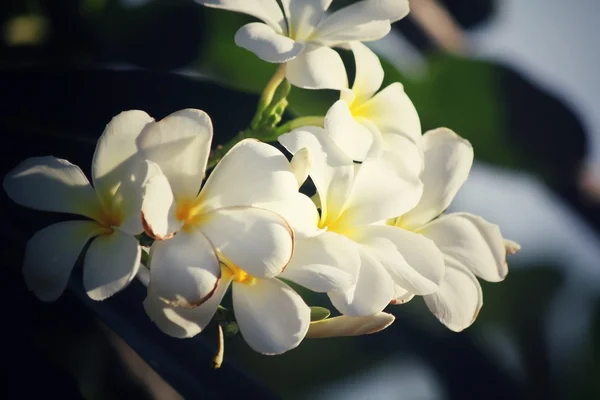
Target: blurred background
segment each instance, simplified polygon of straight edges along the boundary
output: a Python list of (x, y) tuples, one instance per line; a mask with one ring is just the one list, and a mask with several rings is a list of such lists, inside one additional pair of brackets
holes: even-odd
[[(474, 212), (501, 226), (504, 236), (522, 244), (522, 251), (509, 258), (510, 274), (502, 284), (482, 283), (485, 304), (474, 325), (461, 334), (449, 331), (428, 312), (421, 299), (386, 309), (398, 318), (390, 328), (376, 335), (305, 342), (285, 355), (270, 358), (254, 353), (239, 336), (226, 339), (225, 364), (219, 371), (209, 369), (217, 338), (214, 326), (192, 340), (177, 340), (163, 336), (143, 314), (144, 287), (136, 281), (124, 292), (100, 304), (87, 299), (81, 288), (81, 275), (74, 274), (67, 293), (53, 304), (43, 304), (27, 292), (20, 273), (25, 243), (36, 230), (65, 217), (20, 208), (0, 194), (0, 231), (3, 271), (5, 356), (2, 365), (4, 398), (27, 398), (44, 395), (92, 399), (133, 398), (175, 399), (180, 398), (401, 399), (600, 399), (600, 117), (599, 38), (600, 4), (595, 0), (411, 0), (411, 15), (394, 25), (392, 34), (371, 46), (381, 55), (388, 83), (400, 81), (417, 107), (425, 130), (446, 125), (473, 143), (477, 162), (451, 209)], [(275, 68), (233, 44), (234, 32), (250, 17), (206, 8), (187, 0), (3, 0), (0, 6), (0, 133), (0, 172), (2, 176), (25, 157), (51, 155), (68, 159), (88, 173), (95, 144), (108, 120), (123, 110), (141, 109), (158, 119), (186, 106), (203, 109), (213, 117), (216, 143), (223, 143), (250, 123), (259, 93)], [(288, 116), (323, 114), (338, 94), (292, 89)], [(312, 304), (327, 304), (324, 298), (303, 293)], [(351, 54), (341, 51), (350, 72), (354, 68)], [(333, 9), (351, 2), (334, 0)]]

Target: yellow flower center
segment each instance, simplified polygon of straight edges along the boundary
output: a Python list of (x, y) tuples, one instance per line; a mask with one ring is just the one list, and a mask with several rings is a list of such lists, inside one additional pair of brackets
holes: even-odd
[(254, 285), (256, 282), (256, 278), (246, 272), (233, 263), (224, 263), (224, 265), (229, 271), (233, 276), (233, 281), (244, 284), (250, 285)]
[(204, 219), (205, 215), (203, 212), (203, 205), (200, 197), (193, 200), (184, 200), (178, 201), (177, 206), (175, 213), (177, 219), (184, 222), (184, 226), (183, 229), (189, 228), (197, 225)]

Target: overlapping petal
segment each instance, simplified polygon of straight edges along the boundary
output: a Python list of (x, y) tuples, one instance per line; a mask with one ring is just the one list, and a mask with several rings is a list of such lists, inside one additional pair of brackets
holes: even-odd
[(451, 257), (455, 262), (483, 279), (493, 282), (503, 281), (508, 272), (508, 267), (506, 261), (506, 253), (505, 242), (498, 226), (490, 223), (480, 217), (467, 213), (453, 213), (441, 217), (424, 226), (419, 232), (431, 239), (444, 254)]
[(30, 158), (23, 161), (5, 176), (3, 183), (4, 190), (11, 199), (20, 205), (38, 210), (77, 214), (97, 220), (101, 219), (103, 212), (101, 206), (94, 190), (80, 168), (66, 160), (48, 156)]
[(275, 31), (269, 26), (263, 23), (254, 22), (245, 25), (236, 32), (235, 39), (235, 43), (239, 46), (256, 54), (257, 56), (265, 61), (273, 63), (283, 63), (293, 59), (304, 49), (304, 44), (296, 41)]
[(433, 314), (445, 325), (450, 329), (454, 331), (459, 332), (470, 326), (475, 320), (479, 311), (483, 305), (482, 292), (479, 282), (472, 273), (450, 257), (446, 257), (446, 270), (444, 279), (439, 288), (436, 292), (430, 295), (424, 296), (425, 303)]
[(194, 109), (184, 109), (171, 114), (160, 121), (148, 125), (138, 138), (137, 143), (143, 157), (157, 164), (169, 181), (171, 188), (176, 200), (191, 201), (196, 197), (200, 189), (204, 176), (212, 139), (212, 123), (209, 116), (203, 111)]
[(356, 41), (349, 43), (353, 52), (355, 60), (356, 70), (355, 78), (352, 87), (352, 91), (355, 97), (355, 102), (361, 104), (372, 98), (382, 85), (384, 77), (384, 72), (377, 55), (361, 42)]
[(255, 277), (270, 278), (279, 274), (289, 262), (292, 256), (293, 248), (293, 233), (290, 227), (282, 217), (272, 211), (253, 207), (245, 207), (241, 206), (218, 209), (205, 216), (203, 222), (199, 228), (217, 250), (219, 257), (227, 263), (232, 263)]
[(311, 89), (323, 89), (340, 90), (348, 87), (348, 83), (346, 70), (340, 55), (334, 50), (329, 47), (307, 43), (304, 50), (298, 56), (287, 63), (286, 73), (286, 77), (292, 85), (302, 88)]
[(104, 300), (125, 288), (136, 275), (140, 264), (141, 248), (136, 238), (115, 229), (112, 233), (100, 235), (92, 241), (85, 255), (83, 274), (83, 284), (88, 296), (94, 300)]
[(141, 219), (144, 225), (144, 229), (149, 236), (159, 240), (167, 239), (173, 236), (183, 225), (184, 221), (178, 219), (176, 215), (177, 204), (169, 183), (167, 177), (161, 174), (157, 174), (149, 178), (144, 187), (144, 195), (141, 213)]
[(401, 215), (411, 209), (419, 202), (423, 189), (423, 185), (416, 175), (412, 174), (408, 171), (401, 171), (394, 165), (394, 161), (387, 157), (380, 157), (375, 159), (368, 159), (358, 167), (343, 213), (344, 225), (348, 227), (366, 225), (391, 218), (395, 215)]
[(280, 276), (303, 286), (313, 291), (318, 292), (346, 291), (351, 289), (356, 282), (361, 262), (358, 246), (346, 237), (332, 232), (326, 232), (316, 237), (296, 240), (294, 254), (290, 263)]
[(288, 151), (294, 154), (301, 149), (306, 148), (310, 152), (312, 166), (310, 176), (317, 189), (320, 198), (322, 219), (329, 218), (335, 219), (341, 212), (349, 192), (354, 174), (354, 165), (352, 159), (339, 149), (329, 136), (327, 132), (321, 128), (315, 127), (304, 127), (280, 136), (278, 140)]
[(35, 233), (27, 244), (25, 252), (23, 272), (26, 285), (41, 301), (54, 301), (62, 294), (67, 285), (70, 274), (80, 253), (89, 240), (102, 232), (103, 228), (94, 221), (67, 221), (51, 225)]
[(388, 272), (377, 258), (376, 254), (367, 248), (362, 247), (358, 247), (361, 260), (361, 264), (357, 278), (357, 283), (351, 290), (344, 292), (335, 292), (327, 293), (333, 305), (343, 314), (351, 316), (365, 316), (377, 313), (383, 310), (390, 302), (393, 298), (395, 290), (393, 282)]
[(300, 1), (294, 0), (282, 0), (281, 2), (287, 19), (289, 30), (289, 35), (296, 40), (304, 40), (310, 36), (315, 28), (324, 16), (332, 1), (333, 0), (304, 0)]
[(236, 317), (242, 336), (252, 349), (262, 354), (280, 354), (297, 347), (307, 333), (310, 322), (310, 309), (296, 292), (284, 283), (276, 279), (258, 279), (254, 285), (247, 285), (234, 282), (232, 291), (233, 305)]
[(316, 207), (312, 200), (305, 195), (298, 192), (290, 199), (274, 202), (256, 204), (256, 207), (270, 210), (278, 214), (286, 220), (294, 232), (296, 238), (302, 238), (311, 237), (319, 235), (322, 231), (318, 226), (320, 216)]
[(208, 299), (205, 303), (195, 308), (190, 308), (173, 307), (167, 304), (155, 296), (151, 286), (148, 289), (147, 296), (143, 303), (145, 311), (152, 321), (165, 333), (173, 337), (180, 338), (189, 338), (194, 336), (201, 332), (209, 323), (214, 315), (230, 284), (233, 276), (223, 268), (222, 277), (213, 296)]
[(329, 136), (341, 150), (353, 160), (363, 161), (367, 156), (375, 140), (374, 135), (380, 135), (379, 131), (372, 131), (355, 120), (345, 100), (338, 100), (328, 111), (326, 115), (324, 125)]
[(113, 118), (107, 125), (97, 144), (92, 163), (92, 180), (97, 193), (106, 206), (109, 206), (113, 196), (122, 184), (127, 182), (131, 176), (138, 179), (143, 179), (143, 176), (137, 176), (136, 172), (144, 172), (136, 169), (136, 164), (144, 161), (139, 156), (136, 140), (146, 126), (155, 120), (146, 113), (138, 110), (124, 111)]
[(353, 110), (353, 115), (360, 120), (362, 118), (367, 119), (377, 126), (384, 135), (393, 134), (406, 137), (415, 142), (421, 139), (421, 126), (418, 114), (412, 102), (404, 91), (403, 86), (397, 82), (388, 86), (378, 93), (372, 98)]
[(444, 262), (442, 254), (433, 241), (421, 235), (395, 227), (382, 225), (364, 227), (352, 233), (351, 238), (373, 249), (393, 279), (395, 283), (413, 294), (421, 295), (433, 293), (442, 281), (444, 273)]
[(255, 17), (263, 21), (278, 33), (286, 33), (284, 16), (276, 0), (195, 0), (199, 3), (206, 6), (216, 8), (247, 14)]
[(423, 195), (418, 205), (399, 220), (400, 226), (410, 229), (418, 229), (439, 215), (447, 208), (458, 191), (467, 178), (473, 161), (473, 148), (467, 140), (463, 139), (447, 128), (440, 128), (427, 132), (422, 138), (422, 148), (424, 152), (425, 166), (421, 176), (424, 186)]
[(254, 204), (288, 199), (296, 193), (298, 188), (296, 179), (285, 156), (273, 146), (251, 139), (247, 139), (239, 142), (230, 150), (214, 169), (201, 192), (200, 196), (206, 210), (235, 206), (249, 206)]
[(181, 231), (171, 239), (164, 241), (157, 241), (152, 245), (150, 256), (151, 283), (154, 294), (163, 301), (173, 306), (191, 308), (199, 306), (214, 294), (221, 276), (221, 271), (216, 252), (209, 240), (200, 232), (196, 230), (191, 232)]

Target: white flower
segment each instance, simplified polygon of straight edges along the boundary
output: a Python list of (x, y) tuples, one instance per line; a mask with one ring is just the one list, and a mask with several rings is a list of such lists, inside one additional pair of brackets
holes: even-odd
[(384, 72), (378, 57), (361, 42), (351, 42), (350, 46), (354, 54), (356, 65), (356, 73), (352, 88), (341, 90), (341, 100), (335, 103), (329, 111), (328, 115), (334, 113), (338, 115), (351, 116), (364, 127), (360, 129), (342, 129), (332, 132), (332, 138), (340, 148), (354, 160), (363, 161), (374, 139), (382, 141), (383, 156), (392, 159), (399, 169), (407, 169), (419, 175), (423, 167), (423, 160), (422, 153), (417, 145), (421, 135), (421, 127), (419, 117), (413, 104), (404, 91), (403, 86), (397, 82), (390, 85), (378, 92), (383, 82)]
[(322, 338), (352, 336), (357, 336), (375, 333), (385, 329), (393, 323), (395, 319), (393, 315), (384, 312), (380, 312), (375, 314), (361, 317), (352, 317), (343, 315), (311, 323), (306, 338)]
[[(408, 173), (401, 177), (385, 158), (367, 156), (362, 164), (357, 165), (337, 147), (326, 130), (315, 127), (305, 127), (281, 136), (278, 140), (293, 154), (304, 148), (308, 149), (312, 162), (310, 176), (317, 189), (320, 206), (320, 216), (315, 206), (297, 208), (295, 217), (290, 216), (290, 212), (280, 212), (291, 221), (305, 221), (301, 231), (308, 233), (297, 238), (295, 252), (291, 262), (281, 276), (290, 279), (314, 291), (327, 292), (334, 306), (344, 314), (354, 316), (370, 315), (382, 310), (395, 297), (395, 283), (422, 294), (433, 293), (441, 282), (444, 268), (442, 256), (431, 240), (417, 234), (398, 235), (397, 240), (389, 244), (393, 249), (385, 260), (379, 260), (379, 249), (371, 247), (371, 243), (379, 243), (379, 236), (386, 238), (391, 234), (402, 230), (378, 222), (389, 218), (397, 213), (404, 214), (418, 203), (422, 190), (421, 182)], [(330, 266), (330, 280), (316, 279), (314, 269), (324, 265)], [(351, 288), (344, 290), (340, 285), (342, 273), (357, 277)], [(341, 271), (334, 277), (334, 269)]]
[[(424, 297), (426, 304), (441, 322), (454, 331), (461, 331), (473, 323), (482, 305), (482, 292), (476, 276), (488, 281), (495, 282), (502, 281), (508, 273), (506, 255), (516, 252), (519, 248), (518, 244), (504, 240), (498, 226), (490, 223), (480, 217), (467, 213), (454, 213), (441, 215), (448, 206), (468, 176), (473, 160), (473, 150), (469, 142), (448, 129), (440, 128), (426, 133), (422, 138), (422, 148), (425, 159), (425, 166), (421, 176), (424, 186), (423, 196), (416, 207), (392, 222), (403, 235), (411, 231), (422, 235), (432, 240), (443, 254), (446, 268), (443, 282), (435, 293)], [(398, 286), (399, 302), (404, 302), (410, 299), (414, 293)], [(381, 246), (382, 253), (387, 251)]]
[(126, 111), (113, 118), (98, 141), (92, 164), (92, 186), (79, 167), (65, 160), (52, 157), (38, 157), (25, 160), (5, 177), (3, 186), (9, 197), (21, 205), (40, 210), (77, 214), (91, 219), (56, 223), (37, 232), (27, 244), (23, 272), (27, 286), (43, 301), (52, 301), (58, 298), (66, 287), (69, 276), (80, 253), (88, 241), (95, 237), (88, 248), (83, 265), (83, 284), (89, 296), (95, 300), (102, 300), (125, 288), (137, 273), (140, 261), (141, 250), (137, 240), (134, 236), (143, 232), (140, 216), (142, 201), (142, 184), (149, 171), (147, 164), (136, 156), (136, 138), (152, 118), (142, 111)]
[(236, 44), (252, 52), (265, 61), (273, 63), (287, 63), (286, 77), (294, 86), (317, 89), (339, 89), (347, 87), (346, 70), (340, 57), (331, 47), (339, 46), (351, 41), (370, 41), (380, 39), (390, 31), (390, 24), (409, 14), (408, 0), (366, 0), (358, 2), (327, 15), (331, 0), (282, 0), (283, 11), (276, 0), (195, 0), (204, 5), (249, 14), (263, 21), (250, 23), (239, 29), (235, 37)]
[(198, 334), (211, 319), (228, 287), (232, 284), (233, 303), (236, 317), (242, 335), (252, 348), (261, 353), (274, 354), (286, 351), (298, 345), (306, 333), (310, 320), (310, 309), (291, 288), (274, 277), (280, 274), (291, 258), (293, 249), (293, 233), (287, 222), (275, 212), (254, 206), (255, 204), (285, 200), (297, 194), (297, 181), (285, 156), (272, 146), (250, 139), (241, 141), (228, 152), (216, 167), (201, 190), (212, 137), (212, 126), (209, 117), (200, 110), (184, 110), (173, 114), (147, 128), (137, 141), (145, 157), (159, 165), (164, 174), (148, 181), (142, 213), (147, 233), (158, 239), (151, 247), (150, 282), (145, 308), (149, 315), (161, 329), (172, 336), (187, 337)]

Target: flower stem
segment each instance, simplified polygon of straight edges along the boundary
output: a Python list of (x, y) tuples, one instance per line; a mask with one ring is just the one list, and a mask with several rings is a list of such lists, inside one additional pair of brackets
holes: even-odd
[(212, 361), (212, 366), (215, 370), (216, 369), (220, 368), (223, 362), (224, 354), (224, 338), (223, 329), (221, 325), (222, 324), (217, 324), (218, 329), (218, 333), (217, 352), (213, 358)]
[(263, 111), (270, 105), (272, 101), (276, 91), (279, 86), (285, 78), (286, 68), (286, 63), (279, 64), (279, 66), (264, 88), (259, 101), (256, 112), (250, 125), (252, 129), (253, 128), (257, 128), (262, 116)]
[(272, 140), (276, 140), (279, 136), (283, 134), (304, 126), (313, 126), (324, 127), (324, 116), (306, 116), (294, 119), (274, 129), (269, 137), (265, 138), (268, 141)]

